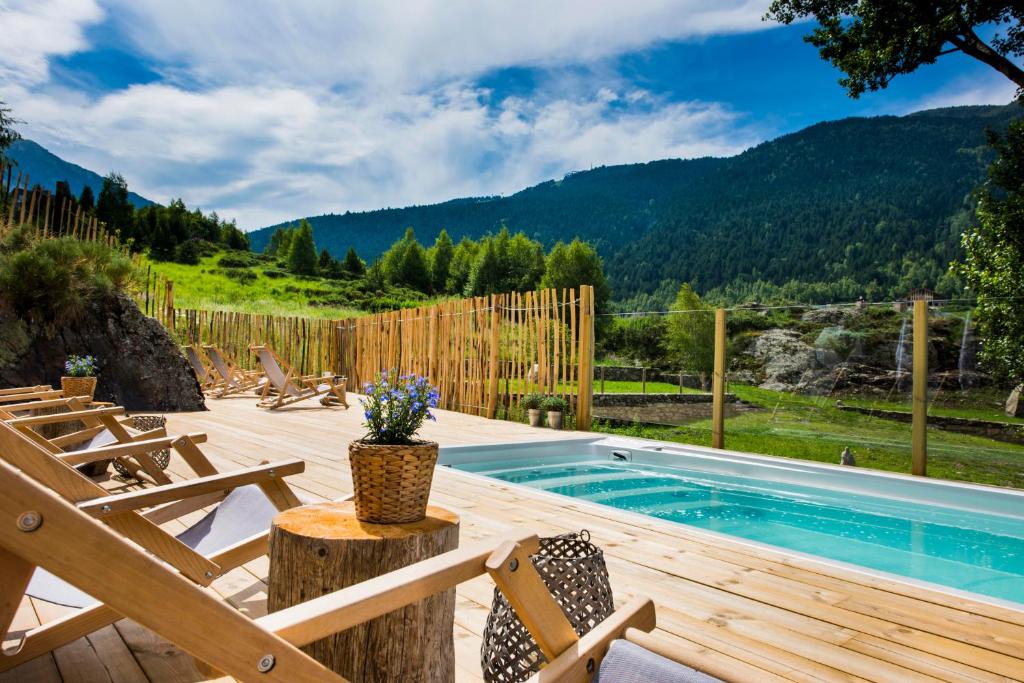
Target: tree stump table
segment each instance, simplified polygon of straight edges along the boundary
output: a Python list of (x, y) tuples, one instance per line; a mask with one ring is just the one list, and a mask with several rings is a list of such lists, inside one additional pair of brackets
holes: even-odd
[[(308, 505), (281, 512), (273, 521), (269, 541), (268, 611), (274, 612), (457, 548), (458, 544), (459, 516), (442, 508), (429, 506), (425, 520), (406, 524), (373, 524), (358, 521), (352, 501)], [(453, 639), (455, 596), (454, 588), (301, 648), (323, 664), (351, 681), (397, 681), (449, 683), (454, 680), (454, 644)]]

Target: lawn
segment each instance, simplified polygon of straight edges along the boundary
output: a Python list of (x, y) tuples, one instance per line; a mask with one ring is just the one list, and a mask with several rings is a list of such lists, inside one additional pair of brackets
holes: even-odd
[[(645, 393), (643, 385), (640, 381), (629, 381), (606, 380), (603, 384), (604, 393), (618, 394), (623, 393)], [(699, 390), (686, 387), (682, 387), (682, 392), (678, 386), (670, 383), (649, 381), (646, 384), (646, 393), (703, 393)], [(598, 379), (594, 379), (594, 393), (602, 393), (602, 382)]]
[[(744, 402), (760, 408), (727, 419), (725, 426), (725, 446), (732, 450), (833, 463), (838, 463), (841, 450), (849, 445), (861, 467), (908, 473), (910, 469), (911, 425), (836, 409), (834, 400), (771, 391), (745, 385), (731, 385), (729, 389)], [(928, 431), (929, 445), (928, 472), (930, 476), (986, 484), (1024, 488), (1024, 447), (979, 437), (932, 429)], [(711, 434), (711, 420), (703, 420), (681, 426), (648, 426), (612, 427), (597, 425), (597, 430), (632, 436), (709, 446)]]
[[(1024, 418), (1006, 416), (1003, 406), (1006, 397), (1002, 392), (987, 390), (980, 390), (975, 392), (957, 392), (950, 394), (935, 396), (929, 404), (928, 415), (962, 418), (1019, 424), (1024, 425)], [(909, 397), (902, 401), (886, 401), (878, 399), (850, 398), (843, 397), (842, 401), (847, 405), (884, 410), (911, 412)], [(969, 403), (960, 397), (966, 396)]]

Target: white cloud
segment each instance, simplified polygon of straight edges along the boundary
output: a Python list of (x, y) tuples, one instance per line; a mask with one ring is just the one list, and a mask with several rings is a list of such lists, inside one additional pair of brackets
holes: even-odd
[(973, 78), (963, 77), (956, 79), (936, 92), (913, 102), (901, 108), (904, 114), (927, 109), (957, 106), (977, 105), (1006, 104), (1015, 98), (1017, 87), (1004, 76), (986, 71), (982, 75)]
[(86, 25), (100, 21), (102, 12), (94, 0), (0, 0), (0, 82), (30, 84), (44, 82), (48, 77), (48, 59), (53, 56), (70, 54), (86, 46), (83, 31)]
[(203, 0), (110, 0), (117, 7), (110, 13), (136, 48), (161, 61), (183, 65), (187, 75), (208, 84), (249, 83), (328, 86), (360, 84), (377, 89), (419, 89), (426, 84), (468, 77), (503, 66), (583, 63), (664, 41), (763, 28), (764, 0), (565, 0), (557, 3), (544, 0), (404, 0), (400, 2), (303, 0), (232, 3)]
[(40, 142), (60, 155), (97, 170), (118, 168), (136, 191), (161, 201), (180, 195), (190, 204), (237, 218), (247, 229), (302, 215), (441, 201), (452, 197), (512, 192), (541, 180), (593, 165), (636, 162), (657, 158), (733, 154), (758, 141), (761, 137), (720, 105), (704, 103), (665, 103), (648, 93), (601, 90), (584, 99), (555, 99), (543, 102), (514, 98), (492, 103), (488, 93), (461, 82), (421, 95), (396, 92), (388, 95), (287, 88), (242, 88), (231, 86), (196, 94), (165, 85), (136, 86), (95, 101), (37, 94), (16, 103), (18, 114), (31, 122)]

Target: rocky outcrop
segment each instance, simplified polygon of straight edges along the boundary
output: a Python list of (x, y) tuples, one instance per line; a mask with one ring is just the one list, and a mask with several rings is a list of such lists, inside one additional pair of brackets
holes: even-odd
[(819, 366), (815, 349), (801, 340), (800, 335), (796, 331), (776, 328), (765, 331), (756, 338), (747, 351), (754, 359), (763, 363), (763, 378), (759, 385), (763, 388), (778, 391), (791, 391), (803, 388), (814, 379), (815, 371)]
[(59, 385), (65, 359), (72, 354), (95, 356), (99, 364), (96, 400), (113, 402), (136, 411), (188, 411), (205, 409), (203, 395), (193, 372), (174, 340), (158, 322), (143, 315), (134, 302), (125, 295), (115, 294), (91, 301), (78, 321), (55, 331), (46, 330), (29, 324), (8, 307), (0, 304), (0, 386), (19, 386), (41, 384)]

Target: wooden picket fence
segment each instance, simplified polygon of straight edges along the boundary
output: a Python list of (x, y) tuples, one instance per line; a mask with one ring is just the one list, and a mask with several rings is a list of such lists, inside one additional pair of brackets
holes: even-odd
[(36, 226), (39, 236), (44, 238), (68, 236), (85, 241), (100, 242), (112, 247), (120, 246), (116, 235), (107, 232), (105, 226), (93, 216), (81, 210), (76, 203), (64, 198), (58, 203), (54, 193), (36, 186), (30, 190), (30, 176), (19, 171), (15, 177), (13, 166), (0, 159), (0, 207), (7, 211), (0, 211), (0, 236), (14, 226), (28, 224)]
[(425, 375), (440, 390), (440, 408), (494, 418), (500, 414), (502, 407), (516, 405), (527, 392), (563, 396), (580, 429), (590, 428), (593, 384), (594, 306), (593, 287), (505, 294), (448, 301), (428, 306), (342, 320), (331, 320), (177, 308), (174, 304), (173, 283), (158, 278), (147, 286), (139, 306), (162, 323), (183, 344), (216, 344), (248, 367), (255, 367), (249, 345), (266, 342), (302, 375), (330, 372), (348, 377), (351, 390), (358, 391), (383, 369)]

